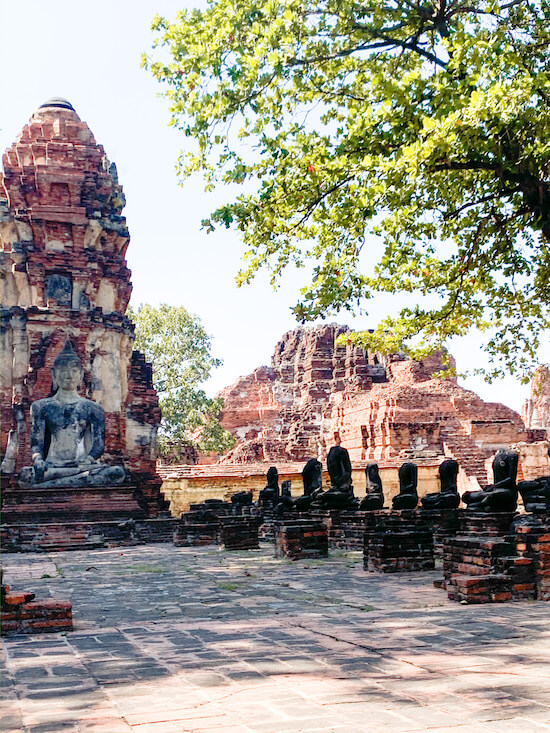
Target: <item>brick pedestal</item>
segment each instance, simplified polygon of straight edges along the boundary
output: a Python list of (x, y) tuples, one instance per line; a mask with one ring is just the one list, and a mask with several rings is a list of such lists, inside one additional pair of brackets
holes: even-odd
[(366, 517), (370, 513), (358, 511), (356, 512), (342, 512), (340, 526), (329, 536), (329, 545), (333, 547), (345, 550), (362, 551), (364, 546), (364, 537), (366, 522)]
[(207, 511), (211, 512), (217, 516), (229, 516), (232, 512), (232, 505), (230, 502), (214, 501), (210, 501), (206, 501), (201, 503), (193, 503), (189, 505), (190, 512), (198, 512)]
[(546, 534), (541, 536), (538, 541), (536, 549), (536, 562), (535, 569), (536, 577), (537, 599), (545, 601), (550, 601), (550, 531)]
[(463, 534), (481, 536), (496, 536), (500, 537), (508, 535), (511, 531), (511, 525), (517, 515), (516, 512), (478, 512), (467, 509), (458, 510), (458, 533)]
[(459, 525), (459, 521), (458, 517), (459, 513), (457, 509), (429, 510), (419, 509), (418, 512), (421, 519), (429, 527), (433, 534), (434, 550), (435, 557), (440, 558), (443, 556), (443, 543), (446, 538), (453, 536), (457, 533)]
[(175, 546), (202, 546), (215, 544), (219, 544), (220, 530), (220, 526), (218, 522), (202, 523), (188, 523), (180, 522), (177, 526), (173, 534), (173, 542)]
[(444, 585), (450, 599), (470, 604), (497, 602), (512, 600), (534, 599), (536, 594), (535, 577), (535, 562), (528, 552), (519, 555), (518, 550), (517, 536), (512, 525), (515, 513), (507, 512), (481, 513), (464, 510), (459, 513), (459, 531), (456, 536), (445, 539), (443, 546), (443, 559)]
[(550, 515), (525, 517), (525, 523), (519, 521), (515, 527), (516, 547), (518, 556), (532, 561), (536, 595), (537, 600), (550, 601)]
[(365, 570), (373, 572), (400, 572), (433, 570), (435, 566), (433, 536), (431, 529), (418, 510), (394, 510), (390, 511), (366, 512), (365, 522), (363, 566)]
[(266, 509), (264, 508), (262, 515), (262, 520), (259, 526), (259, 540), (267, 542), (275, 542), (276, 526), (280, 519), (274, 517), (272, 510)]
[(282, 523), (277, 527), (275, 541), (275, 557), (288, 557), (292, 559), (297, 559), (305, 557), (326, 557), (328, 553), (328, 533), (325, 524), (319, 521), (301, 520), (297, 520)]
[(322, 521), (327, 528), (329, 547), (345, 550), (363, 550), (363, 538), (365, 527), (365, 516), (371, 512), (357, 512), (334, 510), (314, 510), (310, 513), (310, 517), (316, 521)]
[(443, 567), (446, 590), (450, 599), (470, 603), (485, 603), (512, 599), (512, 580), (506, 573), (498, 572), (505, 569), (506, 559), (513, 557), (515, 550), (513, 542), (494, 536), (457, 535), (444, 541)]
[(244, 517), (226, 517), (220, 519), (221, 532), (220, 537), (223, 548), (227, 550), (246, 550), (259, 548), (258, 521), (256, 518)]

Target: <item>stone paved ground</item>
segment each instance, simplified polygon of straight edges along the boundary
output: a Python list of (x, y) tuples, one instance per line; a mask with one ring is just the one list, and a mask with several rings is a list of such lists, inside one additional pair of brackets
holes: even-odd
[(215, 548), (174, 548), (171, 544), (46, 555), (4, 555), (7, 579), (14, 589), (32, 590), (39, 597), (69, 598), (73, 604), (75, 632), (5, 639), (2, 669), (3, 732), (48, 733), (180, 733), (190, 731), (269, 733), (288, 731), (331, 731), (338, 733), (428, 731), (517, 733), (550, 729), (550, 604), (527, 602), (472, 607), (453, 603), (431, 585), (438, 572), (385, 576), (364, 573), (359, 553), (333, 552), (327, 561), (275, 561), (270, 546), (258, 551), (228, 553)]

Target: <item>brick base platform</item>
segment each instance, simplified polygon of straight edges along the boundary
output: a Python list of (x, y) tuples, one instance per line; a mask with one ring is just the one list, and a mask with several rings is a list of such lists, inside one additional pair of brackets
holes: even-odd
[(478, 512), (464, 509), (458, 511), (458, 533), (465, 534), (483, 536), (497, 536), (501, 537), (510, 533), (512, 523), (517, 515), (516, 512)]
[(315, 521), (323, 522), (327, 528), (329, 547), (345, 550), (363, 550), (363, 538), (365, 527), (365, 516), (370, 512), (356, 512), (333, 510), (313, 510), (308, 515)]
[(435, 566), (433, 536), (431, 529), (419, 510), (399, 510), (385, 511), (381, 510), (366, 513), (365, 523), (363, 565), (365, 570), (372, 572), (403, 572), (433, 570)]
[(220, 519), (221, 530), (220, 535), (221, 544), (225, 550), (238, 550), (259, 549), (259, 543), (258, 528), (259, 524), (257, 518), (237, 517), (226, 517)]
[(259, 535), (258, 530), (261, 519), (257, 517), (241, 515), (237, 516), (228, 516), (227, 506), (221, 504), (207, 504), (193, 505), (193, 511), (184, 513), (178, 522), (173, 537), (173, 541), (176, 546), (202, 546), (220, 544), (227, 550), (243, 550), (259, 548)]
[(174, 532), (179, 521), (170, 517), (169, 519), (141, 519), (122, 522), (111, 521), (95, 522), (64, 522), (33, 524), (9, 525), (0, 525), (0, 542), (4, 552), (42, 552), (91, 549), (108, 546), (120, 546), (172, 541)]
[(340, 518), (340, 525), (335, 525), (332, 532), (329, 535), (329, 546), (344, 550), (362, 551), (364, 546), (364, 538), (366, 518), (370, 512), (342, 512)]
[(264, 509), (262, 516), (262, 521), (259, 527), (259, 540), (267, 542), (274, 542), (276, 534), (276, 525), (280, 520), (279, 518), (275, 519), (273, 511)]
[(382, 510), (378, 513), (361, 511), (356, 512), (327, 510), (311, 512), (310, 516), (317, 521), (322, 521), (327, 526), (329, 542), (329, 546), (344, 550), (364, 550), (364, 533), (368, 523), (372, 527), (372, 518), (375, 514), (379, 517), (398, 516), (398, 520), (385, 520), (379, 519), (378, 522), (390, 523), (395, 527), (401, 526), (402, 530), (410, 522), (410, 528), (417, 527), (430, 530), (433, 535), (435, 556), (442, 557), (443, 538), (456, 534), (458, 527), (458, 513), (456, 509), (442, 510), (429, 510), (418, 509), (414, 510), (401, 510), (402, 513), (393, 514), (391, 510)]
[(456, 509), (430, 510), (419, 509), (418, 512), (422, 522), (425, 522), (432, 532), (434, 544), (434, 555), (440, 559), (443, 555), (443, 543), (445, 539), (456, 534), (459, 526), (459, 511)]
[(35, 489), (5, 488), (2, 493), (2, 523), (9, 524), (47, 523), (69, 521), (122, 521), (130, 519), (146, 518), (148, 515), (140, 503), (141, 493), (136, 484), (105, 487), (72, 487)]
[(288, 522), (282, 522), (277, 526), (275, 541), (275, 557), (288, 557), (292, 559), (297, 559), (305, 557), (326, 557), (328, 553), (328, 533), (325, 524), (319, 521), (301, 520), (288, 520)]

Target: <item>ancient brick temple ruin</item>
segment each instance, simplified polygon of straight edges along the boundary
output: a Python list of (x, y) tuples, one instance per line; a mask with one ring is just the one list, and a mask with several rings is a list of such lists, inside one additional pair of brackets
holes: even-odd
[(548, 366), (540, 366), (536, 371), (530, 386), (530, 395), (523, 405), (522, 416), (527, 427), (535, 429), (545, 429), (550, 432), (550, 370)]
[[(0, 187), (1, 347), (2, 352), (0, 401), (2, 476), (4, 491), (3, 522), (19, 517), (31, 520), (40, 503), (45, 517), (54, 518), (64, 509), (83, 519), (94, 508), (93, 519), (135, 516), (153, 517), (165, 506), (159, 490), (160, 482), (155, 469), (155, 442), (160, 413), (150, 367), (139, 352), (133, 351), (133, 326), (125, 315), (132, 288), (125, 255), (130, 240), (125, 218), (121, 214), (125, 201), (115, 167), (68, 101), (55, 98), (40, 107), (3, 157), (3, 174)], [(29, 411), (32, 402), (52, 395), (51, 366), (68, 341), (82, 363), (84, 372), (81, 394), (102, 406), (105, 413), (105, 450), (101, 460), (124, 466), (129, 476), (117, 493), (93, 489), (71, 492), (48, 499), (45, 491), (31, 499), (31, 491), (17, 487), (16, 477), (22, 467), (31, 465)], [(80, 498), (87, 493), (86, 506)]]
[(261, 367), (223, 391), (224, 405), (221, 424), (239, 439), (232, 451), (221, 459), (222, 463), (252, 463), (258, 461), (300, 461), (316, 455), (323, 461), (330, 446), (339, 441), (348, 449), (353, 463), (376, 459), (382, 463), (449, 456), (457, 459), (467, 475), (487, 484), (487, 461), (499, 448), (520, 443), (528, 444), (546, 439), (545, 429), (527, 429), (518, 413), (501, 404), (485, 402), (474, 393), (459, 386), (455, 378), (433, 379), (432, 375), (444, 368), (440, 355), (418, 362), (399, 354), (388, 356), (366, 352), (352, 344), (336, 345), (336, 339), (348, 331), (348, 327), (332, 324), (309, 328), (298, 328), (285, 334), (276, 346), (270, 366)]

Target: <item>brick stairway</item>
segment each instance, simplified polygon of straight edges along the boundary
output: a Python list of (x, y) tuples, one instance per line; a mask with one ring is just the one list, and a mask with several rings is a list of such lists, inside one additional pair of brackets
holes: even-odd
[(469, 477), (475, 477), (482, 487), (488, 484), (487, 475), (487, 471), (485, 466), (486, 456), (466, 434), (446, 427), (442, 427), (441, 434), (446, 455), (450, 454), (461, 466)]

